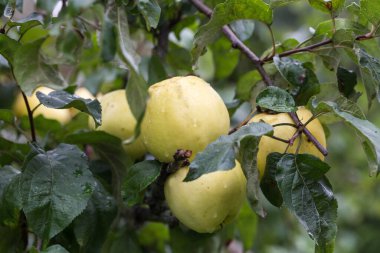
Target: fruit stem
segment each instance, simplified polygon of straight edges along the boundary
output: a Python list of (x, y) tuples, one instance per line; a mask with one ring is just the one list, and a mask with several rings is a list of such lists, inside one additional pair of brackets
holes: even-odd
[(303, 124), (299, 119), (296, 113), (294, 112), (290, 112), (289, 115), (298, 127), (300, 129), (302, 129), (302, 131), (308, 138), (324, 156), (328, 156), (328, 152), (318, 141), (311, 133)]

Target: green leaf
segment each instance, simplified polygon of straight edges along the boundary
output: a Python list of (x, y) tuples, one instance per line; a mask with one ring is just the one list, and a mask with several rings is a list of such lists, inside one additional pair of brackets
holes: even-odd
[(10, 38), (6, 35), (4, 34), (0, 34), (0, 54), (7, 60), (10, 65), (13, 65), (13, 63), (15, 56), (15, 51), (16, 53), (18, 46), (19, 48), (19, 44), (17, 41)]
[(366, 152), (370, 168), (370, 172), (373, 174), (378, 174), (380, 171), (380, 129), (373, 124), (369, 121), (356, 117), (336, 103), (332, 102), (324, 102), (324, 101), (317, 103), (314, 101), (312, 104), (313, 110), (315, 113), (326, 112), (331, 112), (349, 126), (352, 127), (360, 138), (365, 152)]
[(146, 23), (146, 26), (148, 31), (152, 28), (157, 28), (157, 26), (159, 22), (161, 11), (161, 9), (159, 5), (156, 0), (138, 0), (137, 4), (137, 8), (144, 18)]
[(308, 154), (301, 154), (297, 155), (291, 154), (284, 154), (277, 164), (276, 180), (284, 200), (284, 205), (292, 211), (300, 222), (305, 228), (311, 238), (315, 240), (321, 248), (335, 240), (337, 229), (337, 202), (333, 194), (330, 184), (324, 174), (328, 171), (330, 167), (318, 158)]
[(260, 138), (263, 134), (271, 134), (273, 130), (272, 126), (264, 123), (258, 122), (260, 123), (252, 123), (248, 125), (241, 127), (239, 130), (232, 134), (227, 136), (221, 136), (215, 141), (208, 145), (203, 152), (198, 153), (193, 161), (191, 162), (189, 171), (184, 180), (185, 181), (190, 181), (194, 180), (198, 178), (202, 175), (208, 173), (221, 170), (221, 171), (226, 170), (232, 169), (235, 165), (235, 148), (240, 141), (247, 136), (251, 136), (256, 138)]
[(360, 68), (362, 79), (364, 85), (366, 90), (367, 96), (369, 102), (375, 98), (380, 102), (380, 60), (370, 55), (361, 48), (356, 48), (355, 51), (357, 58), (358, 56), (358, 61)]
[(262, 108), (263, 108), (278, 112), (294, 112), (296, 111), (295, 102), (291, 95), (289, 93), (282, 89), (274, 86), (272, 86), (265, 89), (258, 94), (256, 98), (256, 104)]
[(53, 65), (49, 65), (45, 63), (43, 58), (40, 53), (40, 49), (46, 38), (43, 38), (21, 46), (19, 47), (14, 56), (13, 69), (15, 77), (22, 90), (28, 95), (31, 95), (33, 90), (39, 85), (43, 84), (54, 89), (61, 88), (67, 86), (66, 82), (63, 78), (58, 71), (57, 67)]
[(44, 24), (43, 20), (43, 16), (41, 14), (34, 12), (28, 16), (22, 19), (17, 20), (13, 21), (14, 20), (9, 20), (7, 24), (10, 27), (15, 27), (15, 26), (19, 27), (20, 36), (21, 35), (22, 35), (27, 31), (33, 27)]
[(50, 246), (46, 249), (39, 252), (41, 253), (69, 253), (69, 251), (68, 251), (63, 247), (61, 245), (56, 244), (54, 245)]
[(297, 60), (291, 59), (293, 58), (283, 57), (281, 58), (277, 56), (276, 55), (273, 59), (275, 65), (279, 72), (285, 80), (289, 82), (289, 84), (296, 86), (302, 86), (306, 81), (306, 71), (304, 67), (303, 68), (302, 63)]
[(223, 3), (217, 5), (214, 10), (210, 20), (206, 25), (202, 26), (196, 34), (194, 40), (194, 47), (192, 51), (193, 57), (193, 62), (196, 62), (201, 54), (203, 53), (207, 45), (214, 41), (217, 38), (221, 28), (225, 25), (237, 20), (246, 19), (252, 19), (257, 20), (269, 25), (272, 23), (272, 9), (264, 1), (260, 0), (248, 0), (244, 1), (234, 0), (228, 0)]
[(256, 85), (262, 78), (258, 71), (257, 70), (253, 70), (246, 73), (239, 78), (236, 88), (236, 93), (235, 97), (238, 99), (245, 101), (249, 101), (251, 98), (251, 94), (252, 90)]
[(20, 190), (21, 188), (21, 180), (22, 174), (19, 173), (15, 176), (12, 179), (3, 189), (0, 198), (0, 223), (5, 225), (9, 227), (17, 227), (19, 224), (19, 215), (22, 208), (22, 198)]
[(85, 99), (73, 94), (71, 94), (65, 91), (53, 91), (48, 94), (45, 94), (41, 92), (37, 91), (36, 95), (40, 102), (45, 106), (51, 108), (59, 109), (70, 108), (75, 108), (81, 111), (90, 115), (94, 120), (97, 126), (101, 125), (101, 105), (97, 99), (91, 100), (93, 99)]
[(369, 0), (361, 0), (360, 3), (361, 11), (359, 12), (363, 13), (362, 15), (368, 19), (375, 27), (378, 27), (380, 24), (380, 15), (379, 17), (380, 9), (380, 3), (379, 1)]
[(135, 164), (128, 169), (123, 183), (124, 197), (128, 205), (134, 205), (138, 200), (137, 195), (148, 187), (152, 183), (157, 179), (160, 174), (161, 169), (161, 165), (158, 161), (150, 160), (146, 160)]
[(345, 2), (345, 0), (309, 0), (310, 5), (315, 8), (324, 12), (335, 12), (342, 8), (344, 6)]
[(114, 199), (99, 182), (97, 182), (95, 188), (94, 192), (89, 201), (86, 208), (73, 222), (74, 232), (78, 244), (89, 252), (100, 252), (102, 246), (105, 240), (116, 214), (116, 204)]
[(73, 221), (85, 208), (95, 188), (95, 181), (88, 167), (88, 163), (86, 155), (75, 146), (64, 144), (60, 144), (57, 148), (50, 151), (37, 154), (26, 163), (24, 169), (21, 188), (23, 208), (30, 228), (40, 237), (44, 239), (49, 239), (59, 233)]
[(355, 87), (357, 83), (357, 76), (355, 72), (351, 70), (346, 69), (342, 67), (338, 67), (337, 74), (338, 87), (340, 92), (346, 97), (348, 98), (353, 95), (355, 94)]
[(102, 41), (101, 45), (102, 45), (101, 51), (101, 55), (102, 59), (106, 62), (113, 60), (115, 56), (117, 49), (117, 32), (116, 27), (112, 21), (107, 18), (105, 18), (102, 30)]
[(142, 76), (133, 71), (130, 74), (130, 78), (129, 78), (126, 90), (126, 94), (128, 103), (132, 113), (139, 123), (142, 119), (143, 118), (146, 106), (147, 98), (148, 100), (148, 95), (147, 86), (145, 81), (142, 77)]
[(273, 205), (277, 207), (281, 207), (283, 203), (283, 199), (280, 191), (277, 185), (276, 178), (277, 164), (282, 157), (284, 155), (280, 153), (271, 153), (267, 156), (266, 161), (266, 163), (265, 172), (261, 180), (260, 185), (262, 191), (267, 200)]
[(262, 217), (265, 217), (266, 214), (260, 202), (259, 195), (259, 187), (260, 183), (259, 178), (259, 172), (257, 168), (257, 159), (258, 145), (260, 140), (256, 137), (248, 136), (241, 140), (240, 143), (239, 155), (238, 159), (240, 163), (244, 173), (247, 179), (247, 197), (251, 207), (256, 213)]

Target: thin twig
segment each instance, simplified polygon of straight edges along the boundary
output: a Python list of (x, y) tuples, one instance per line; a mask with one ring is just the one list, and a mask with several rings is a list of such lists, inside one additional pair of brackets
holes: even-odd
[[(226, 37), (231, 41), (232, 45), (232, 47), (238, 49), (243, 53), (251, 60), (262, 77), (264, 82), (267, 86), (271, 86), (274, 84), (273, 83), (268, 74), (263, 67), (262, 64), (263, 63), (257, 55), (240, 40), (228, 25), (224, 25), (226, 26), (223, 26), (222, 30)], [(200, 0), (190, 0), (190, 1), (199, 11), (203, 13), (209, 17), (211, 17), (213, 11)]]
[(257, 111), (251, 111), (251, 113), (237, 126), (231, 129), (228, 134), (231, 134), (237, 131), (238, 129), (247, 124), (252, 117), (256, 112)]
[[(311, 51), (316, 48), (332, 43), (334, 41), (331, 39), (327, 39), (318, 43), (303, 47), (297, 48), (283, 52), (278, 55), (280, 58), (302, 52), (307, 52)], [(371, 32), (366, 34), (357, 36), (354, 40), (358, 41), (366, 40), (374, 38), (373, 34)], [(268, 62), (273, 60), (273, 57), (268, 57), (268, 58), (264, 60), (264, 62)]]

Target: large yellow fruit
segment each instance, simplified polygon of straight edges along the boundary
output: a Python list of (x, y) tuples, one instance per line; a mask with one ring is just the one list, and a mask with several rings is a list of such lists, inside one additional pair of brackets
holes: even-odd
[[(267, 155), (274, 152), (284, 153), (288, 145), (288, 144), (263, 135), (260, 141), (257, 157), (257, 165), (260, 174), (260, 178), (264, 175)], [(283, 123), (289, 123), (294, 124), (294, 123), (290, 116), (286, 113), (272, 114), (262, 113), (253, 117), (249, 122), (257, 122), (262, 121), (271, 125)], [(322, 146), (326, 147), (326, 140), (323, 128), (318, 119), (315, 119), (307, 124), (306, 128), (309, 130)], [(312, 142), (308, 141), (307, 137), (302, 133), (302, 141), (299, 150), (299, 154), (306, 153), (319, 157), (322, 161), (324, 157)], [(291, 138), (296, 131), (296, 128), (284, 125), (280, 126), (274, 127), (274, 136), (287, 140)], [(299, 107), (296, 113), (301, 122), (305, 123), (312, 117), (312, 113), (304, 107)], [(288, 148), (287, 153), (295, 153), (299, 144), (300, 138), (297, 138), (293, 145)]]
[[(71, 120), (71, 116), (68, 109), (57, 109), (45, 107), (44, 105), (40, 105), (34, 112), (33, 116), (35, 117), (42, 114), (45, 118), (50, 119), (56, 120), (63, 124), (67, 123)], [(13, 109), (14, 113), (18, 116), (23, 116), (28, 114), (26, 106), (23, 98), (21, 93), (19, 93), (14, 104)], [(45, 94), (47, 94), (53, 91), (52, 89), (45, 87), (38, 87), (32, 95), (27, 97), (29, 105), (32, 111), (40, 103), (36, 95), (36, 92), (39, 91)]]
[(193, 154), (190, 160), (194, 157), (197, 152), (201, 151), (210, 143), (215, 140), (220, 136), (228, 133), (229, 125), (230, 124), (228, 111), (223, 101), (216, 91), (207, 83), (198, 77), (192, 76), (174, 77), (152, 85), (149, 89), (149, 98), (144, 119), (142, 125), (142, 132), (144, 143), (148, 151), (162, 162), (169, 162), (173, 160), (173, 156), (177, 149), (184, 149), (191, 150)]
[(203, 175), (195, 180), (187, 182), (182, 182), (190, 168), (187, 167), (181, 168), (167, 179), (164, 187), (165, 197), (169, 207), (178, 220), (189, 228), (200, 233), (211, 233), (221, 228), (233, 220), (238, 215), (240, 208), (246, 198), (246, 179), (240, 165), (236, 160), (236, 165), (233, 169), (226, 171), (217, 171)]
[[(101, 130), (113, 135), (123, 140), (128, 139), (134, 135), (134, 131), (136, 124), (136, 120), (133, 115), (130, 109), (127, 101), (126, 94), (125, 90), (118, 90), (107, 93), (100, 98), (99, 99), (102, 109), (102, 125), (97, 128), (97, 130)], [(124, 150), (129, 154), (131, 158), (136, 159), (142, 157), (146, 153), (146, 149), (142, 141), (141, 137), (140, 137), (132, 143), (123, 145)], [(89, 118), (89, 126), (92, 130), (96, 127), (92, 118)]]

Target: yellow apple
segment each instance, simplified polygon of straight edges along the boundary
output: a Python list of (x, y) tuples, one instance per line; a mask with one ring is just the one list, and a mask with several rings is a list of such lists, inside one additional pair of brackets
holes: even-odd
[(235, 219), (238, 214), (240, 209), (246, 198), (246, 179), (240, 165), (236, 160), (236, 165), (233, 169), (225, 171), (218, 171), (206, 174), (192, 181), (182, 182), (190, 168), (183, 167), (169, 177), (165, 183), (164, 190), (166, 200), (170, 209), (180, 222), (189, 228), (199, 233), (211, 233), (216, 231)]
[[(257, 165), (259, 172), (260, 178), (264, 175), (267, 157), (270, 153), (275, 152), (284, 153), (288, 145), (288, 144), (263, 135), (260, 141), (258, 149), (257, 160)], [(287, 153), (295, 153), (300, 141), (299, 154), (306, 153), (316, 156), (324, 161), (324, 157), (311, 141), (307, 139), (306, 135), (302, 134), (301, 141), (299, 136), (295, 141), (293, 145), (288, 147)], [(286, 113), (272, 114), (262, 113), (253, 117), (249, 122), (258, 122), (262, 121), (271, 125), (274, 125), (282, 123), (287, 123), (294, 124), (294, 123), (290, 116)], [(315, 119), (307, 124), (306, 128), (309, 130), (322, 146), (326, 147), (326, 140), (323, 128), (318, 119)], [(289, 140), (293, 136), (297, 129), (291, 126), (283, 125), (274, 127), (274, 136), (282, 139)], [(297, 113), (298, 117), (302, 123), (306, 123), (313, 115), (310, 111), (303, 107), (299, 107), (296, 113)]]
[(207, 83), (198, 77), (192, 76), (174, 77), (152, 85), (149, 89), (149, 98), (142, 126), (142, 134), (144, 143), (148, 151), (162, 162), (169, 162), (173, 160), (174, 153), (179, 149), (191, 150), (193, 154), (190, 160), (193, 159), (196, 153), (202, 150), (211, 142), (215, 140), (220, 136), (228, 133), (230, 123), (228, 111), (223, 101), (216, 91)]
[[(50, 119), (56, 120), (63, 124), (68, 123), (71, 119), (70, 111), (67, 109), (57, 109), (45, 107), (44, 105), (40, 105), (34, 112), (33, 116), (35, 117), (42, 114), (45, 118)], [(18, 116), (22, 116), (27, 115), (27, 109), (23, 97), (21, 93), (19, 93), (14, 103), (13, 108), (14, 113)], [(35, 92), (39, 91), (45, 94), (52, 92), (53, 90), (47, 87), (38, 87), (32, 95), (27, 97), (29, 105), (32, 110), (40, 104)]]
[[(129, 107), (126, 96), (126, 93), (124, 89), (119, 89), (121, 90), (116, 90), (103, 95), (99, 100), (102, 108), (102, 125), (97, 128), (97, 130), (101, 130), (113, 135), (123, 140), (128, 139), (133, 136), (136, 124), (137, 123)], [(129, 144), (123, 144), (123, 147), (127, 154), (129, 154), (131, 158), (136, 159), (142, 157), (146, 153), (146, 149), (142, 141), (141, 137), (138, 137), (133, 143)], [(89, 125), (90, 129), (95, 129), (95, 124), (92, 118), (89, 118)]]

